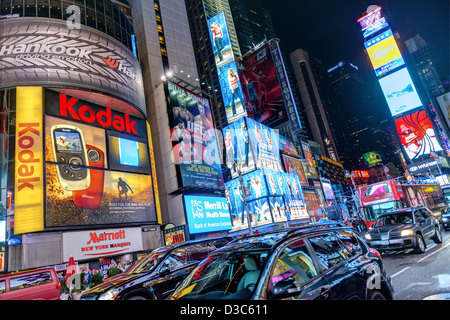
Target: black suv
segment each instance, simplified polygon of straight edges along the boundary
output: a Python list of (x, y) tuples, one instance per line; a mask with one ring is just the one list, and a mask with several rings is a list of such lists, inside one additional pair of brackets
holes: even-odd
[(173, 292), (176, 286), (197, 264), (201, 260), (210, 253), (226, 244), (232, 239), (227, 237), (204, 240), (198, 240), (183, 242), (159, 248), (154, 250), (148, 255), (131, 266), (125, 273), (112, 277), (105, 282), (90, 289), (81, 296), (81, 300), (149, 300), (164, 299)]
[(359, 238), (352, 228), (322, 225), (313, 227), (304, 227), (246, 237), (233, 241), (211, 254), (198, 264), (176, 289), (170, 298), (171, 300), (184, 299), (232, 300), (241, 299), (265, 300), (280, 299), (393, 299), (393, 293), (390, 280), (387, 276), (379, 253), (367, 246), (363, 239)]
[(376, 249), (381, 252), (387, 250), (397, 250), (413, 248), (416, 253), (424, 253), (426, 248), (426, 240), (431, 239), (436, 243), (442, 243), (442, 237), (439, 222), (432, 214), (428, 208), (421, 206), (405, 208), (384, 213), (378, 218), (370, 231), (366, 233), (365, 237), (369, 246)]

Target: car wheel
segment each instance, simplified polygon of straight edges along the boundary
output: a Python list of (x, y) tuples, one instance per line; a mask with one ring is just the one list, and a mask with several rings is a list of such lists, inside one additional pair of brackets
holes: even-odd
[(416, 235), (416, 240), (415, 253), (424, 253), (426, 248), (426, 245), (424, 240), (422, 236), (420, 235)]
[(126, 299), (129, 300), (147, 300), (145, 297), (141, 296), (133, 296), (129, 298)]
[(370, 300), (386, 300), (386, 297), (379, 291), (373, 291), (371, 295)]
[(438, 244), (442, 243), (442, 235), (439, 227), (436, 227), (435, 230), (435, 236), (432, 238), (435, 243)]

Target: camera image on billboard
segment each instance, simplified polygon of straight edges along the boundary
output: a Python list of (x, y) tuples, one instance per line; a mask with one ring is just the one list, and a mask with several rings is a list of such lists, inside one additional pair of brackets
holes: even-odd
[(51, 134), (54, 156), (54, 161), (59, 163), (62, 165), (57, 166), (58, 177), (62, 188), (66, 190), (83, 190), (89, 187), (90, 181), (90, 173), (87, 167), (87, 155), (84, 137), (82, 131), (77, 127), (64, 124), (66, 125), (54, 125), (51, 129)]
[[(90, 175), (91, 181), (89, 187), (83, 190), (76, 190), (72, 192), (74, 204), (80, 208), (93, 209), (98, 209), (101, 204), (103, 196), (104, 182), (104, 170), (100, 169), (90, 169)], [(103, 168), (105, 159), (103, 151), (96, 147), (90, 145), (86, 145), (88, 158), (89, 164), (88, 162), (89, 167)]]

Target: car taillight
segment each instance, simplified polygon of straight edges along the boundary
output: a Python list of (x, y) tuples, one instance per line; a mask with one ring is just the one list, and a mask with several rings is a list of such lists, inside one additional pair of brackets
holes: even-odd
[(56, 288), (59, 289), (61, 288), (61, 283), (58, 281), (56, 285)]
[(381, 255), (376, 249), (370, 248), (369, 251), (371, 253), (377, 256), (377, 257), (381, 259)]

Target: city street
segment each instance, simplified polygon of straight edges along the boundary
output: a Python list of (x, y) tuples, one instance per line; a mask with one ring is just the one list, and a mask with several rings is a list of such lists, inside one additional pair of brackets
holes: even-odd
[(427, 240), (427, 248), (425, 254), (415, 254), (412, 249), (404, 251), (394, 251), (390, 253), (382, 253), (383, 261), (387, 271), (387, 274), (391, 277), (394, 290), (394, 299), (399, 300), (409, 300), (436, 299), (450, 299), (450, 270), (449, 266), (450, 256), (450, 231), (446, 231), (441, 229), (443, 240), (442, 244), (437, 245), (431, 240)]

